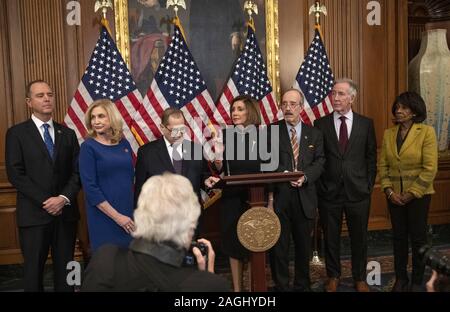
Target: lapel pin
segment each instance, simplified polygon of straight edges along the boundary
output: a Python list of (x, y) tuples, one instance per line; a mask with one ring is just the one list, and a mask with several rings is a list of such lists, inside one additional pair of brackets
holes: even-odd
[(127, 154), (129, 151), (126, 147), (124, 150)]
[(61, 130), (57, 130), (57, 133), (60, 134), (63, 132)]

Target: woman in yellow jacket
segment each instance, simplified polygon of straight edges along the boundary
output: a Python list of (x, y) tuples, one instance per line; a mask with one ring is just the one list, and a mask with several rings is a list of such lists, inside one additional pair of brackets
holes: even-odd
[[(426, 118), (426, 107), (423, 99), (415, 92), (405, 92), (397, 97), (392, 107), (395, 126), (384, 131), (381, 155), (378, 166), (382, 189), (386, 195), (391, 218), (393, 233), (394, 256), (396, 280), (392, 291), (422, 291), (422, 283), (425, 265), (420, 259), (419, 252), (420, 247), (426, 243), (427, 219), (431, 196), (434, 192), (433, 183), (437, 170), (437, 143), (435, 131), (431, 126), (421, 124)], [(412, 253), (412, 282), (410, 287), (407, 271), (408, 257), (408, 241), (409, 237), (411, 241)]]

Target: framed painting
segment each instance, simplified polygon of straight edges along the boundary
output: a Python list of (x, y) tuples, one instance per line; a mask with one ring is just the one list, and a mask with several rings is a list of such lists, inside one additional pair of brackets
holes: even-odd
[[(217, 99), (226, 83), (233, 65), (243, 45), (245, 38), (247, 15), (243, 10), (244, 0), (186, 0), (186, 10), (180, 8), (178, 12), (185, 33), (188, 46), (205, 80), (213, 99)], [(131, 71), (139, 90), (144, 95), (150, 85), (162, 57), (169, 43), (173, 28), (170, 21), (174, 14), (173, 8), (166, 9), (167, 0), (114, 0), (116, 40), (118, 46)], [(279, 74), (278, 17), (278, 0), (254, 0), (258, 7), (258, 15), (253, 15), (255, 23), (257, 39), (267, 64), (268, 75), (278, 100), (280, 92)]]

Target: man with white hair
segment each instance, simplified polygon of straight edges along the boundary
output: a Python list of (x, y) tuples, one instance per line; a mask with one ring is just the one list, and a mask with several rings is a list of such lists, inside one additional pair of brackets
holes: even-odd
[(149, 178), (142, 187), (134, 215), (136, 229), (133, 233), (134, 238), (128, 249), (122, 249), (116, 246), (108, 245), (103, 246), (95, 253), (86, 270), (82, 287), (82, 291), (200, 291), (230, 291), (230, 283), (221, 277), (214, 274), (214, 266), (215, 254), (210, 242), (205, 239), (198, 239), (197, 242), (206, 245), (208, 252), (204, 257), (198, 248), (194, 247), (192, 251), (197, 261), (197, 268), (182, 266), (185, 255), (190, 246), (200, 213), (200, 204), (191, 184), (187, 178), (170, 173), (166, 173)]
[(349, 79), (340, 79), (335, 82), (332, 92), (333, 106), (335, 112), (315, 121), (314, 125), (323, 132), (326, 161), (324, 171), (318, 184), (319, 212), (321, 223), (324, 231), (326, 268), (328, 279), (325, 285), (325, 292), (335, 292), (338, 286), (341, 273), (340, 258), (340, 240), (343, 214), (344, 212), (351, 242), (352, 262), (352, 273), (356, 290), (360, 292), (368, 292), (369, 288), (366, 282), (367, 244), (367, 230), (371, 195), (375, 181), (376, 173), (376, 141), (373, 120), (353, 112), (352, 105), (356, 99), (357, 91), (357, 84)]

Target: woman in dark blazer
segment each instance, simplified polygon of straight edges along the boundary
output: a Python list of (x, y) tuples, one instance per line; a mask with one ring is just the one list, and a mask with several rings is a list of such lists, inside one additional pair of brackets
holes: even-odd
[[(420, 291), (425, 267), (420, 259), (419, 252), (420, 247), (426, 243), (427, 220), (431, 197), (434, 192), (433, 183), (437, 170), (437, 143), (435, 131), (431, 126), (421, 124), (426, 118), (426, 107), (423, 99), (415, 92), (405, 92), (397, 97), (392, 107), (395, 126), (385, 130), (380, 158), (378, 166), (381, 184), (381, 188), (386, 195), (391, 218), (393, 232), (396, 281), (392, 291)], [(410, 288), (407, 271), (408, 255), (408, 237), (411, 241), (412, 251), (412, 282)]]
[[(230, 115), (234, 126), (226, 128), (223, 132), (223, 143), (224, 147), (223, 160), (215, 160), (215, 167), (226, 175), (257, 173), (261, 171), (261, 162), (259, 158), (258, 145), (258, 127), (261, 123), (260, 113), (258, 103), (249, 96), (243, 95), (233, 99), (230, 108)], [(234, 291), (242, 291), (242, 277), (243, 261), (248, 255), (248, 250), (243, 247), (239, 241), (237, 235), (237, 224), (241, 214), (248, 208), (248, 194), (246, 188), (238, 187), (228, 187), (223, 190), (221, 202), (221, 210), (220, 214), (222, 250), (229, 258), (233, 282)], [(232, 142), (227, 142), (227, 138), (233, 138)]]

